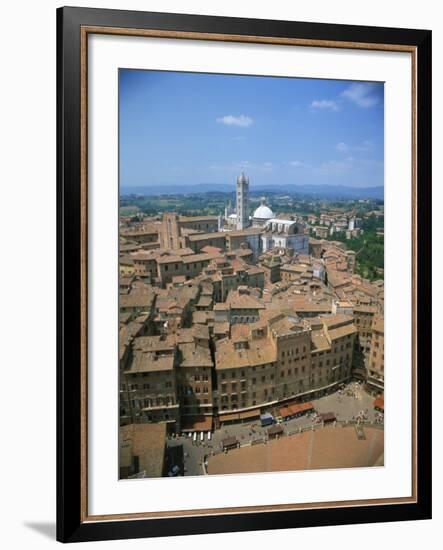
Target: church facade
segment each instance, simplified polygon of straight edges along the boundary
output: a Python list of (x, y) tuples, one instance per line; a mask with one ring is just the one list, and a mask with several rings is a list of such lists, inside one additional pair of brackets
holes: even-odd
[(292, 249), (298, 254), (309, 254), (309, 235), (304, 233), (304, 229), (302, 225), (292, 220), (287, 220), (275, 218), (267, 221), (262, 236), (262, 251), (266, 252), (275, 248)]
[(236, 209), (232, 208), (231, 203), (226, 207), (223, 223), (223, 228), (228, 231), (243, 231), (249, 228), (258, 230), (260, 234), (254, 234), (257, 240), (254, 247), (254, 255), (277, 248), (288, 249), (293, 249), (296, 254), (309, 254), (309, 237), (304, 232), (303, 226), (292, 220), (287, 220), (276, 218), (274, 213), (262, 197), (260, 205), (250, 217), (249, 212), (249, 179), (243, 172), (237, 177), (236, 194)]

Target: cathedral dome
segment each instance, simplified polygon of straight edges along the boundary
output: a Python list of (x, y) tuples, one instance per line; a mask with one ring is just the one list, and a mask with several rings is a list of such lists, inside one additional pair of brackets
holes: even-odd
[(271, 219), (275, 217), (273, 211), (265, 204), (265, 200), (266, 199), (262, 198), (261, 205), (254, 211), (253, 218), (255, 219), (259, 219), (266, 220)]

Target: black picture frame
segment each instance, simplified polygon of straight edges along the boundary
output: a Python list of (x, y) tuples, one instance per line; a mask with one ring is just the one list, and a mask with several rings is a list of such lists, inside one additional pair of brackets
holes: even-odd
[[(57, 330), (57, 540), (70, 542), (224, 532), (427, 519), (431, 518), (431, 105), (431, 31), (393, 28), (322, 24), (318, 23), (252, 19), (67, 7), (57, 9)], [(357, 43), (413, 46), (416, 50), (416, 221), (417, 225), (416, 270), (417, 335), (416, 340), (417, 367), (416, 390), (416, 435), (417, 495), (416, 502), (291, 510), (215, 514), (130, 520), (85, 521), (81, 512), (81, 463), (83, 451), (81, 434), (82, 386), (85, 382), (81, 374), (81, 214), (82, 206), (81, 185), (81, 30), (83, 26), (108, 27), (255, 36)]]

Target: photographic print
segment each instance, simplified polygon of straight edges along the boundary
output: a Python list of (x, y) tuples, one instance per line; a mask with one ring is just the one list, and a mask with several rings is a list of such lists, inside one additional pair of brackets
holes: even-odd
[[(431, 31), (424, 30), (67, 7), (57, 12), (57, 540), (70, 542), (426, 519), (431, 517), (431, 244)], [(389, 397), (385, 415), (385, 384)]]
[(119, 479), (210, 475), (384, 466), (384, 83), (277, 77), (119, 69), (119, 435)]

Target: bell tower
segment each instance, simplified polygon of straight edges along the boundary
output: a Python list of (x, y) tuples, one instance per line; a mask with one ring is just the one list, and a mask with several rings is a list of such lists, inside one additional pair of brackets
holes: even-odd
[(249, 226), (249, 178), (247, 178), (243, 172), (238, 176), (237, 181), (236, 209), (237, 221), (237, 230), (242, 230)]

